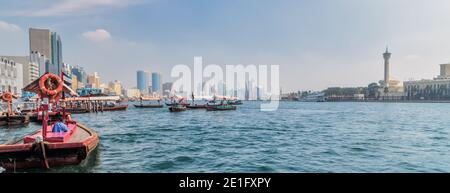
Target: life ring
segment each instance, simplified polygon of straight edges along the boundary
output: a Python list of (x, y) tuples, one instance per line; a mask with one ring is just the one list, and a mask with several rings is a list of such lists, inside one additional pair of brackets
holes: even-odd
[(2, 94), (2, 99), (5, 101), (11, 101), (12, 99), (12, 94), (10, 92), (6, 92)]
[[(49, 96), (54, 96), (61, 92), (63, 87), (63, 83), (61, 78), (53, 74), (49, 73), (42, 76), (39, 81), (39, 85), (41, 92)], [(56, 84), (56, 88), (47, 88), (46, 83), (48, 81), (49, 81), (53, 84)]]

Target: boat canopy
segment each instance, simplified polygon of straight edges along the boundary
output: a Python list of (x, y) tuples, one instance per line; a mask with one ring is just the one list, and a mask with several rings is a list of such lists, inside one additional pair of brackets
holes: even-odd
[(94, 97), (77, 97), (65, 98), (64, 101), (116, 101), (120, 100), (120, 96), (96, 96)]
[[(24, 92), (25, 91), (36, 93), (40, 95), (41, 94), (41, 90), (39, 86), (39, 82), (41, 78), (43, 76), (47, 74), (44, 74), (39, 78), (35, 80), (23, 88)], [(64, 83), (63, 84), (63, 92), (67, 93), (72, 96), (77, 96), (79, 95), (68, 86)]]
[(161, 98), (160, 97), (148, 96), (147, 96), (140, 97), (140, 100), (147, 101), (161, 100)]

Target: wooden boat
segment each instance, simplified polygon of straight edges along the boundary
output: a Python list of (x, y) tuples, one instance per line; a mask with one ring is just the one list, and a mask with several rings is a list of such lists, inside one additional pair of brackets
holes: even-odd
[(206, 109), (207, 108), (207, 104), (201, 104), (203, 105), (199, 104), (190, 104), (186, 106), (187, 108), (192, 109)]
[(171, 106), (181, 105), (186, 107), (190, 104), (186, 103), (178, 103), (180, 104), (174, 103), (167, 103), (166, 101), (165, 105), (170, 107)]
[(169, 107), (170, 112), (178, 112), (185, 111), (187, 109), (186, 106), (180, 105), (173, 105)]
[[(42, 127), (41, 129), (23, 137), (0, 145), (0, 167), (15, 171), (19, 169), (34, 168), (47, 168), (58, 166), (79, 164), (84, 160), (97, 148), (99, 141), (99, 137), (95, 131), (81, 124), (74, 121), (65, 113), (63, 108), (62, 113), (56, 112), (57, 117), (57, 122), (49, 125), (49, 107), (53, 104), (52, 106), (57, 106), (59, 100), (62, 92), (74, 93), (68, 86), (64, 84), (64, 79), (50, 73), (45, 74), (25, 87), (24, 91), (34, 92), (38, 94), (42, 100), (50, 102), (40, 104), (39, 111), (44, 112), (42, 115), (37, 114), (37, 117), (42, 116)], [(62, 73), (61, 77), (64, 77)]]
[(70, 131), (63, 133), (52, 133), (52, 126), (48, 126), (46, 140), (39, 142), (42, 133), (42, 129), (36, 131), (31, 134), (4, 144), (0, 145), (0, 166), (10, 171), (29, 168), (46, 168), (65, 165), (71, 165), (78, 164), (85, 160), (98, 145), (99, 141), (97, 133), (93, 130), (79, 123), (71, 122), (67, 124)]
[(134, 104), (134, 107), (139, 108), (161, 108), (165, 105), (161, 104)]
[(70, 113), (73, 114), (79, 114), (90, 113), (90, 110), (82, 108), (66, 108), (65, 111)]
[(105, 111), (120, 111), (127, 110), (128, 106), (129, 105), (125, 104), (123, 105), (108, 106), (104, 106), (102, 110)]
[(1, 115), (0, 118), (0, 126), (18, 126), (25, 125), (29, 124), (30, 120), (30, 117), (27, 115)]
[(208, 110), (206, 111), (219, 111), (232, 110), (236, 110), (236, 106), (231, 105), (227, 104), (222, 104), (220, 105), (211, 105), (213, 106), (208, 105), (206, 109)]
[(30, 118), (29, 120), (29, 116), (20, 112), (13, 112), (12, 107), (12, 102), (13, 98), (17, 99), (19, 97), (12, 94), (9, 87), (8, 91), (6, 91), (1, 94), (0, 95), (0, 99), (4, 102), (5, 102), (7, 107), (7, 111), (0, 114), (0, 126), (16, 126), (25, 125), (29, 124)]

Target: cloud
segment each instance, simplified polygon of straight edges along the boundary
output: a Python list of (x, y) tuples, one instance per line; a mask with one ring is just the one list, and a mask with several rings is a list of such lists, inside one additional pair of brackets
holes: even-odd
[(110, 38), (111, 40), (111, 36), (109, 32), (103, 29), (97, 29), (94, 31), (88, 31), (83, 33), (82, 36), (87, 39), (94, 42), (104, 42), (109, 40)]
[(62, 0), (39, 10), (28, 10), (20, 13), (24, 14), (23, 15), (40, 17), (45, 16), (57, 16), (73, 14), (77, 14), (84, 13), (87, 11), (93, 10), (94, 8), (109, 7), (124, 7), (129, 5), (136, 4), (141, 2), (141, 0)]
[(0, 21), (0, 31), (8, 31), (13, 32), (20, 31), (20, 27), (16, 25), (8, 23), (4, 21)]

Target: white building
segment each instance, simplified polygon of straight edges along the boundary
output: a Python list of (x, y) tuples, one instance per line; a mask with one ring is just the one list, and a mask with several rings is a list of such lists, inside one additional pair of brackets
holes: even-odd
[(129, 88), (131, 89), (126, 89), (124, 93), (124, 95), (128, 98), (136, 98), (140, 97), (141, 93), (139, 89), (135, 88)]
[(32, 82), (40, 77), (39, 66), (39, 64), (31, 61), (31, 57), (29, 56), (2, 56), (5, 58), (9, 58), (7, 59), (12, 60), (16, 63), (18, 63), (22, 64), (23, 71), (22, 73), (23, 81), (23, 85), (25, 86)]
[(23, 65), (5, 57), (0, 57), (0, 91), (2, 92), (6, 91), (10, 88), (12, 93), (16, 94), (21, 95), (23, 86)]

